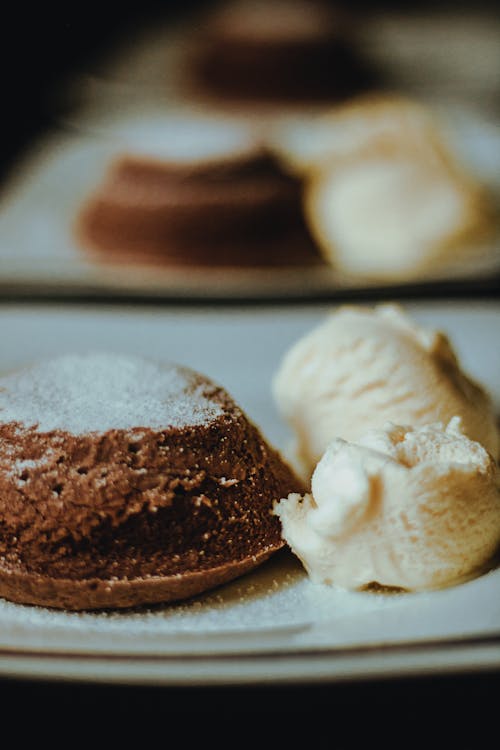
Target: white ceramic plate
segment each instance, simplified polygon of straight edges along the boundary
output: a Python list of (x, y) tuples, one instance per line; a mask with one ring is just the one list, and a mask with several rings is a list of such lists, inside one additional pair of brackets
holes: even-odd
[[(81, 294), (99, 297), (151, 297), (171, 299), (318, 299), (361, 290), (391, 289), (390, 283), (344, 278), (327, 263), (300, 267), (284, 266), (265, 268), (154, 266), (95, 261), (76, 240), (74, 225), (81, 206), (102, 178), (106, 166), (116, 149), (112, 128), (105, 136), (53, 133), (35, 146), (21, 163), (0, 196), (0, 290), (35, 295), (64, 295)], [(459, 153), (494, 192), (500, 205), (500, 156), (500, 129), (460, 111), (454, 119), (453, 135)], [(442, 268), (425, 277), (401, 282), (399, 286), (476, 281), (482, 282), (496, 278), (500, 270), (500, 239), (491, 244), (472, 249), (470, 257)], [(183, 117), (179, 115), (178, 122), (182, 128)]]
[[(310, 583), (298, 561), (285, 550), (255, 572), (217, 590), (186, 603), (129, 612), (109, 613), (66, 613), (0, 601), (0, 674), (125, 682), (176, 684), (211, 684), (248, 683), (260, 681), (334, 680), (431, 672), (467, 671), (500, 667), (500, 568), (474, 580), (445, 590), (418, 594), (348, 593)], [(284, 449), (289, 436), (275, 409), (270, 392), (271, 379), (286, 348), (325, 316), (325, 307), (292, 307), (208, 309), (102, 307), (98, 308), (6, 306), (0, 308), (1, 369), (5, 370), (61, 352), (103, 350), (155, 356), (192, 366), (224, 384), (273, 443)], [(500, 304), (409, 304), (408, 309), (419, 320), (448, 332), (467, 370), (488, 388), (500, 408)]]

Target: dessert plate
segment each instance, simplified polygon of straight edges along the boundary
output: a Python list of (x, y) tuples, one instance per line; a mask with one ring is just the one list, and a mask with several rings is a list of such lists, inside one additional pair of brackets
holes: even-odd
[[(500, 668), (500, 568), (494, 568), (475, 579), (443, 590), (413, 594), (385, 594), (369, 592), (346, 592), (311, 583), (293, 553), (285, 549), (256, 571), (214, 591), (179, 604), (119, 612), (75, 613), (18, 605), (0, 599), (0, 675), (174, 685), (250, 683), (264, 680), (277, 682), (322, 681), (429, 673), (467, 672)], [(69, 307), (4, 304), (0, 309), (1, 370), (7, 371), (38, 359), (66, 352), (97, 350), (152, 356), (194, 367), (225, 386), (274, 444), (286, 452), (290, 435), (277, 414), (271, 394), (271, 380), (283, 353), (299, 337), (325, 317), (327, 306), (235, 307), (225, 311), (213, 307), (190, 309), (173, 307), (166, 309), (117, 306)], [(449, 333), (465, 369), (486, 386), (500, 409), (500, 303), (456, 303), (408, 304), (407, 309), (417, 320)]]
[[(308, 112), (298, 105), (234, 108), (199, 100), (185, 85), (184, 64), (193, 21), (188, 17), (175, 23), (161, 21), (138, 32), (74, 77), (58, 95), (63, 100), (65, 117), (24, 156), (0, 195), (0, 290), (23, 295), (68, 295), (179, 298), (330, 298), (368, 287), (374, 289), (373, 284), (340, 277), (330, 266), (267, 269), (169, 268), (96, 264), (76, 245), (72, 230), (73, 219), (87, 191), (95, 185), (108, 153), (116, 123), (138, 115), (143, 119), (160, 114), (196, 115), (202, 112), (273, 123), (283, 117), (307, 116)], [(381, 70), (388, 86), (439, 105), (451, 126), (450, 134), (458, 153), (478, 175), (500, 192), (500, 132), (497, 119), (485, 119), (477, 102), (485, 105), (485, 112), (496, 95), (500, 26), (497, 19), (470, 10), (432, 14), (363, 13), (361, 44), (377, 69)], [(500, 274), (500, 241), (469, 265), (451, 269), (446, 278), (424, 279), (421, 283), (477, 281), (481, 284)], [(420, 65), (413, 64), (417, 53)]]
[[(0, 195), (0, 290), (13, 294), (108, 297), (152, 297), (164, 299), (303, 299), (336, 298), (367, 289), (372, 293), (381, 285), (365, 280), (344, 278), (329, 265), (253, 269), (206, 267), (157, 267), (96, 262), (76, 242), (72, 226), (81, 203), (100, 178), (104, 166), (115, 146), (116, 133), (129, 119), (146, 121), (161, 116), (177, 118), (181, 130), (188, 116), (226, 117), (265, 127), (279, 123), (283, 119), (302, 119), (316, 112), (297, 105), (246, 109), (211, 105), (188, 94), (182, 83), (182, 60), (190, 26), (180, 23), (178, 28), (159, 25), (138, 34), (88, 71), (75, 77), (61, 94), (69, 112), (22, 157)], [(377, 14), (363, 23), (364, 45), (377, 66), (382, 65), (389, 86), (416, 96), (437, 108), (456, 153), (474, 173), (494, 191), (500, 212), (500, 127), (495, 114), (487, 116), (491, 78), (497, 70), (500, 27), (495, 20), (448, 14), (428, 21), (420, 17)], [(500, 273), (500, 237), (495, 243), (471, 254), (471, 261), (410, 283), (430, 286), (472, 282), (497, 284)], [(456, 40), (457, 52), (449, 58), (441, 51), (448, 48), (450, 39)], [(473, 48), (476, 62), (457, 69), (457, 61), (468, 61)], [(487, 107), (476, 106), (479, 91)], [(414, 66), (416, 48), (422, 65)], [(382, 294), (392, 288), (382, 284)]]
[[(219, 299), (326, 299), (367, 290), (389, 293), (396, 288), (384, 283), (344, 277), (327, 263), (293, 267), (247, 268), (207, 266), (146, 265), (141, 263), (103, 262), (90, 255), (77, 243), (74, 227), (77, 215), (84, 201), (101, 179), (104, 166), (116, 148), (113, 139), (113, 128), (108, 124), (100, 134), (56, 131), (42, 139), (19, 164), (0, 196), (0, 291), (31, 296), (91, 296), (95, 298)], [(497, 197), (500, 214), (500, 160), (494, 156), (500, 153), (500, 128), (462, 111), (454, 116), (453, 137), (457, 145), (457, 150)], [(413, 285), (433, 287), (440, 284), (497, 282), (500, 271), (500, 229), (499, 236), (494, 242), (472, 251), (469, 259), (397, 286), (404, 288)], [(178, 112), (172, 117), (181, 129), (187, 115)], [(151, 117), (156, 118), (159, 112), (152, 110)]]

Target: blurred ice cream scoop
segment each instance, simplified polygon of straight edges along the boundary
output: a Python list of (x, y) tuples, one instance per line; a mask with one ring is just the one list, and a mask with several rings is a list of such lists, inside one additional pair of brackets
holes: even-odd
[(342, 160), (361, 151), (374, 142), (392, 142), (422, 144), (440, 141), (440, 123), (432, 110), (418, 101), (398, 94), (373, 92), (354, 97), (348, 101), (314, 115), (283, 119), (277, 123), (271, 132), (272, 145), (288, 169), (303, 175), (324, 167), (325, 163), (331, 165), (337, 160)]
[(493, 186), (475, 175), (459, 153), (448, 123), (432, 109), (418, 101), (393, 94), (373, 94), (360, 97), (314, 117), (286, 121), (277, 125), (273, 139), (275, 149), (288, 169), (304, 179), (304, 212), (310, 229), (326, 261), (348, 282), (402, 282), (459, 276), (491, 270), (500, 261), (492, 240), (499, 228)]
[(323, 167), (311, 176), (305, 187), (304, 207), (309, 227), (325, 259), (344, 277), (371, 282), (403, 282), (477, 273), (485, 263), (490, 266), (495, 225), (493, 204), (485, 190), (438, 152), (387, 143), (357, 153), (337, 164)]
[(331, 441), (337, 437), (356, 442), (368, 429), (377, 429), (387, 422), (420, 426), (437, 422), (447, 424), (453, 416), (461, 417), (464, 433), (471, 439), (479, 442), (496, 458), (499, 452), (499, 438), (492, 402), (483, 388), (464, 373), (448, 338), (441, 332), (422, 328), (409, 318), (401, 307), (394, 305), (380, 305), (373, 309), (351, 306), (341, 307), (331, 313), (323, 322), (300, 339), (286, 352), (273, 379), (273, 393), (280, 412), (294, 432), (294, 460), (305, 476), (310, 476)]
[(500, 474), (496, 462), (481, 445), (463, 436), (459, 417), (451, 420), (446, 428), (439, 424), (415, 428), (387, 425), (383, 429), (367, 433), (356, 444), (337, 439), (328, 446), (312, 477), (312, 492), (303, 496), (292, 494), (275, 505), (275, 512), (281, 519), (284, 538), (302, 562), (314, 582), (332, 584), (343, 588), (356, 589), (375, 584), (412, 590), (428, 589), (452, 585), (485, 571), (500, 545)]

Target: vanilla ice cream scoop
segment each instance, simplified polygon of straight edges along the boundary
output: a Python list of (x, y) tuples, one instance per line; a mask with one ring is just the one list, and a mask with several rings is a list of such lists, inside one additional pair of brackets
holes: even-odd
[(371, 281), (404, 281), (457, 275), (479, 269), (493, 258), (492, 239), (496, 230), (493, 207), (484, 189), (459, 171), (450, 161), (429, 150), (401, 146), (389, 143), (358, 154), (333, 167), (320, 170), (311, 177), (306, 186), (304, 204), (309, 227), (326, 260), (347, 278)]
[(288, 169), (301, 175), (305, 175), (352, 155), (358, 153), (372, 143), (382, 141), (413, 143), (426, 146), (429, 142), (442, 144), (444, 140), (442, 123), (433, 110), (417, 100), (395, 93), (370, 92), (349, 99), (315, 115), (288, 117), (278, 121), (270, 133), (271, 146)]
[(278, 408), (294, 432), (294, 446), (290, 458), (305, 477), (310, 476), (330, 442), (337, 437), (356, 442), (367, 430), (379, 428), (389, 421), (398, 424), (422, 425), (440, 422), (447, 424), (453, 416), (461, 417), (464, 433), (471, 439), (479, 442), (497, 459), (499, 451), (499, 437), (491, 399), (483, 388), (464, 373), (448, 339), (441, 332), (425, 329), (415, 324), (398, 305), (381, 305), (373, 309), (345, 306), (331, 313), (326, 320), (294, 344), (285, 355), (273, 380), (273, 391)]
[(287, 169), (300, 175), (304, 182), (304, 215), (310, 231), (325, 261), (335, 269), (337, 278), (345, 283), (390, 283), (466, 276), (488, 272), (500, 265), (495, 239), (498, 234), (498, 207), (492, 184), (466, 165), (450, 122), (420, 102), (395, 94), (362, 95), (314, 117), (288, 121), (277, 125), (270, 143)]
[(462, 432), (460, 418), (454, 417), (445, 429), (439, 424), (416, 428), (387, 425), (381, 430), (369, 432), (355, 444), (337, 438), (327, 448), (312, 477), (311, 493), (304, 496), (293, 494), (275, 504), (275, 512), (282, 522), (283, 536), (304, 565), (312, 581), (352, 589), (364, 588), (374, 584), (411, 590), (422, 590), (443, 587), (468, 579), (484, 571), (491, 562), (500, 546), (500, 474), (497, 463), (480, 444), (467, 438)]

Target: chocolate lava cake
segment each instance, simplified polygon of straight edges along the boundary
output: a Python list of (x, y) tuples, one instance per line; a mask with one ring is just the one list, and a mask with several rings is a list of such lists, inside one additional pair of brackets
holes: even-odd
[(236, 125), (219, 124), (194, 118), (192, 122), (147, 122), (123, 139), (123, 144), (110, 156), (102, 178), (84, 201), (76, 218), (74, 229), (78, 244), (97, 260), (113, 262), (120, 260), (135, 264), (182, 266), (256, 267), (309, 265), (321, 262), (321, 256), (306, 226), (302, 205), (302, 185), (298, 178), (285, 172), (274, 156), (255, 137)]
[(372, 86), (375, 76), (362, 51), (358, 31), (359, 19), (354, 20), (344, 7), (336, 6), (323, 0), (231, 0), (211, 6), (191, 36), (190, 73), (187, 84), (197, 91), (200, 96), (213, 97), (223, 102), (313, 103), (342, 100)]
[(57, 357), (0, 378), (0, 596), (16, 602), (73, 610), (127, 607), (185, 599), (215, 587), (254, 569), (283, 546), (278, 519), (272, 513), (272, 502), (302, 489), (295, 475), (225, 390), (201, 374), (174, 364), (162, 364), (126, 356), (95, 353)]

